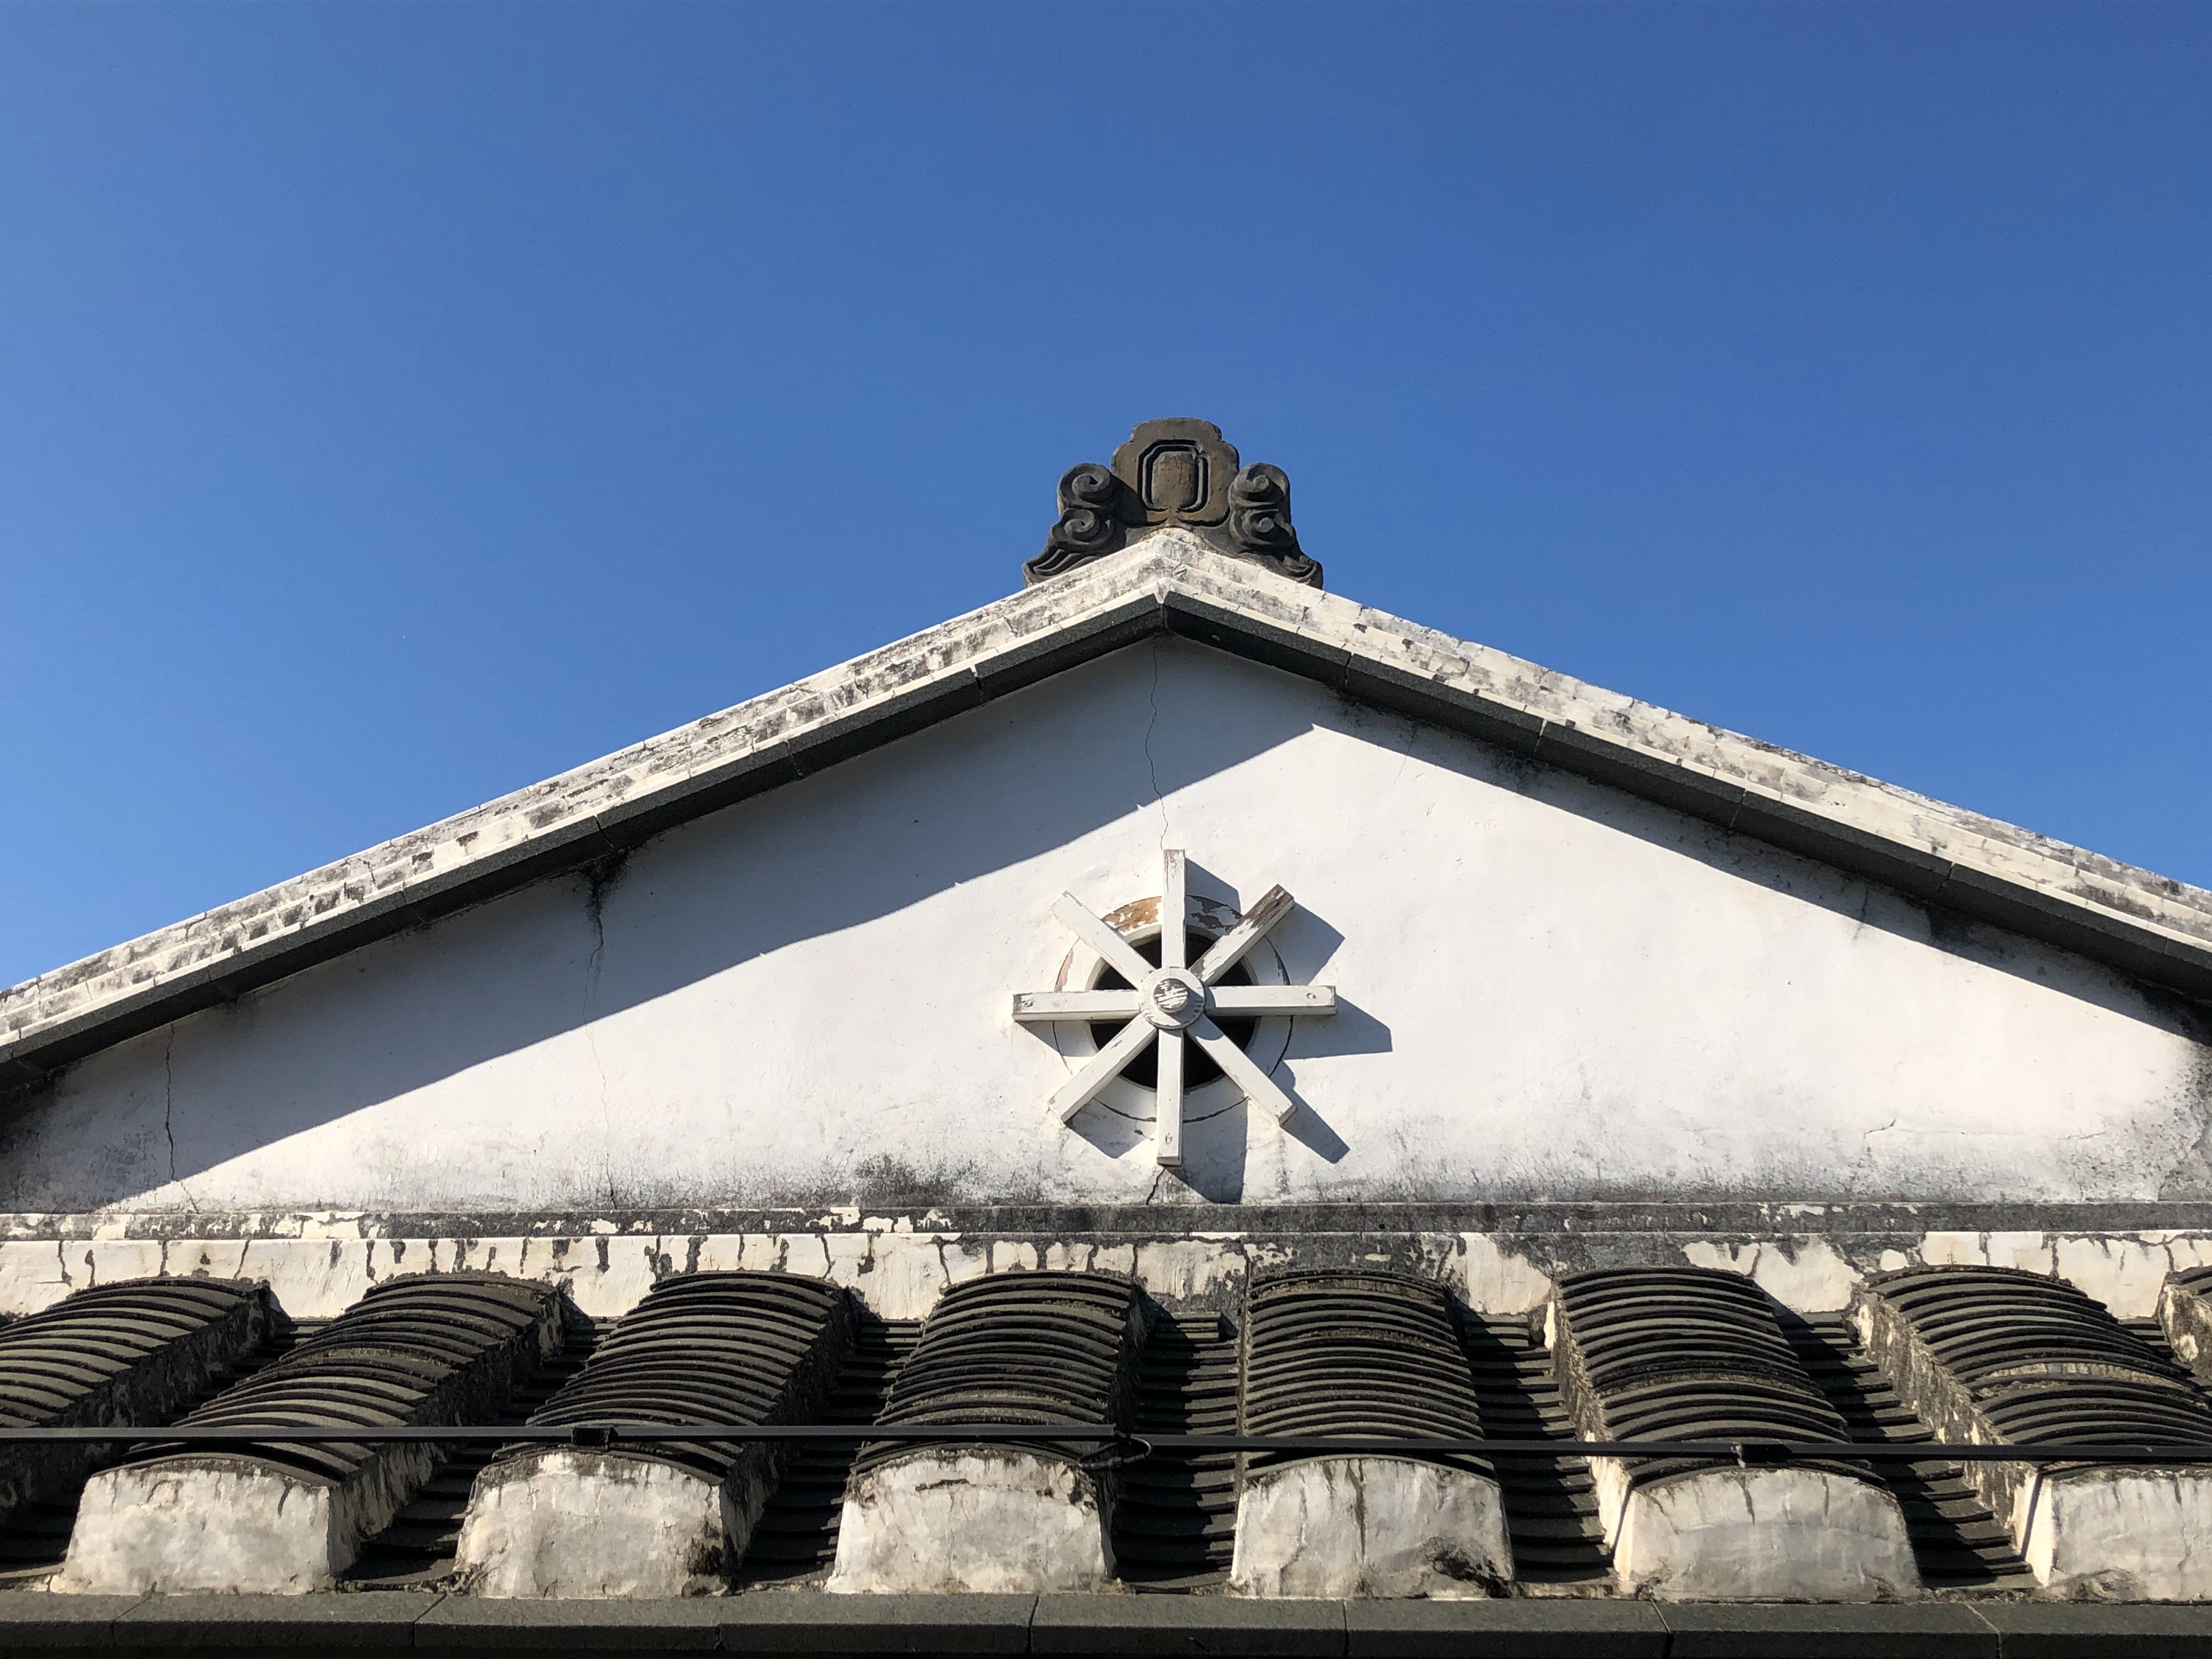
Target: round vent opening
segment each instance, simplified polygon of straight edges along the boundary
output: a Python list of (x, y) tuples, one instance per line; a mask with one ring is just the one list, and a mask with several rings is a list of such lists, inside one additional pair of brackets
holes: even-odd
[[(1197, 1043), (1188, 1042), (1184, 1060), (1185, 1089), (1194, 1090), (1223, 1075), (1218, 1067)], [(1158, 1074), (1158, 1045), (1149, 1043), (1119, 1075), (1127, 1081), (1150, 1091), (1156, 1085)], [(1241, 1049), (1249, 1049), (1259, 1021), (1249, 1018), (1219, 1018), (1215, 1022), (1224, 1034)], [(1213, 936), (1196, 930), (1187, 930), (1186, 962), (1195, 964), (1215, 941)], [(1150, 964), (1159, 965), (1160, 942), (1156, 932), (1151, 937), (1132, 940), (1133, 948)], [(1112, 1040), (1125, 1022), (1092, 1022), (1089, 1028), (1094, 1042), (1102, 1047)], [(1131, 989), (1127, 979), (1108, 965), (1098, 977), (1095, 989)], [(1245, 963), (1240, 962), (1218, 981), (1225, 985), (1249, 985), (1254, 982)]]

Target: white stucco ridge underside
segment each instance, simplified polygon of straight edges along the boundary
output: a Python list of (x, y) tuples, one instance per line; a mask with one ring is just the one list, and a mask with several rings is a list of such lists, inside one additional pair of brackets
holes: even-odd
[(2212, 894), (1595, 687), (1269, 574), (1170, 529), (1146, 537), (1124, 552), (776, 691), (231, 903), (0, 992), (0, 1082), (35, 1083), (71, 1060), (387, 933), (548, 873), (625, 849), (678, 823), (796, 778), (1153, 633), (1176, 631), (1320, 680), (1351, 696), (1444, 724), (1757, 836), (2198, 995), (2212, 989)]

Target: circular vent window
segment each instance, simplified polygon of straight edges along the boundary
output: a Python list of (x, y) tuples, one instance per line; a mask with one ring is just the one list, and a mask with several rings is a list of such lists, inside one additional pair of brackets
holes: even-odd
[[(1196, 1042), (1185, 1039), (1185, 1121), (1198, 1121), (1237, 1106), (1243, 1097)], [(1098, 1098), (1097, 1104), (1134, 1121), (1152, 1121), (1158, 1063), (1156, 1045), (1148, 1043)], [(1267, 1072), (1278, 1065), (1288, 1046), (1291, 1019), (1271, 1015), (1263, 1018), (1217, 1019), (1220, 1030)], [(1141, 899), (1109, 912), (1103, 918), (1149, 963), (1159, 962), (1159, 899)], [(1194, 963), (1240, 917), (1234, 906), (1193, 896), (1186, 921), (1187, 961)], [(1066, 990), (1128, 988), (1128, 981), (1087, 946), (1078, 945), (1063, 962), (1056, 988)], [(1123, 1021), (1055, 1025), (1053, 1039), (1072, 1069), (1078, 1068), (1119, 1031)], [(1220, 981), (1224, 984), (1288, 984), (1289, 974), (1272, 945), (1264, 939)]]
[[(1188, 1045), (1184, 1063), (1185, 1088), (1194, 1090), (1223, 1076), (1218, 1066), (1195, 1042)], [(1157, 1082), (1158, 1048), (1150, 1044), (1118, 1075), (1141, 1088), (1152, 1089)], [(1221, 1018), (1214, 1023), (1239, 1048), (1249, 1052), (1260, 1022), (1255, 1018)], [(1196, 964), (1218, 935), (1188, 929), (1185, 962)], [(1155, 925), (1147, 939), (1132, 941), (1136, 950), (1152, 966), (1158, 967), (1161, 955), (1159, 931)], [(1102, 964), (1103, 971), (1091, 989), (1132, 989), (1126, 977), (1109, 965)], [(1121, 1028), (1121, 1021), (1094, 1023), (1089, 1029), (1094, 1045), (1103, 1047)], [(1246, 963), (1240, 962), (1218, 981), (1226, 985), (1248, 985), (1255, 982)]]

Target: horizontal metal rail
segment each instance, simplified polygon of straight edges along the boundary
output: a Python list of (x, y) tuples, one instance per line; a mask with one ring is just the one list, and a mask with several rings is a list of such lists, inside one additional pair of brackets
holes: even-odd
[(1782, 1466), (1800, 1462), (2096, 1463), (2164, 1464), (2212, 1462), (2212, 1443), (2075, 1442), (2015, 1445), (1941, 1442), (1884, 1443), (1746, 1439), (1589, 1441), (1523, 1437), (1311, 1437), (1255, 1435), (1137, 1434), (1099, 1424), (896, 1425), (608, 1423), (568, 1425), (360, 1425), (263, 1424), (0, 1427), (0, 1445), (95, 1443), (217, 1448), (283, 1444), (433, 1443), (605, 1447), (715, 1443), (1091, 1443), (1135, 1456), (1218, 1453), (1413, 1455), (1457, 1455), (1519, 1459), (1598, 1458), (1719, 1460), (1758, 1466)]

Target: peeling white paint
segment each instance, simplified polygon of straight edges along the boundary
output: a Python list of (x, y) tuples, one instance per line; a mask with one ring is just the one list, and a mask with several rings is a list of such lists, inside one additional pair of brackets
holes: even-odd
[(940, 1242), (932, 1237), (908, 1237), (884, 1238), (878, 1243), (872, 1270), (860, 1279), (860, 1291), (876, 1312), (887, 1319), (924, 1319), (948, 1283)]
[(1115, 1577), (1109, 1525), (1093, 1480), (1066, 1462), (1008, 1450), (952, 1449), (920, 1453), (884, 1464), (853, 1479), (842, 1510), (835, 1571), (824, 1587), (835, 1593), (1074, 1592), (1103, 1589)]
[(1928, 1266), (1978, 1265), (2016, 1267), (2033, 1272), (2050, 1273), (2050, 1252), (2045, 1235), (2040, 1232), (1972, 1232), (1932, 1231), (1923, 1236), (1918, 1249), (1919, 1263)]
[[(599, 1318), (619, 1317), (667, 1273), (746, 1268), (825, 1279), (851, 1290), (882, 1317), (924, 1319), (946, 1286), (990, 1272), (1087, 1270), (1131, 1274), (1169, 1305), (1229, 1294), (1251, 1273), (1297, 1265), (1300, 1254), (1281, 1240), (1232, 1234), (1196, 1235), (1103, 1245), (1092, 1241), (969, 1237), (884, 1224), (875, 1232), (670, 1234), (589, 1232), (520, 1237), (365, 1237), (361, 1220), (343, 1228), (269, 1224), (258, 1237), (220, 1239), (97, 1237), (83, 1218), (4, 1217), (15, 1227), (70, 1223), (74, 1237), (0, 1239), (0, 1316), (20, 1316), (49, 1306), (76, 1288), (159, 1275), (235, 1277), (269, 1283), (279, 1305), (295, 1318), (334, 1318), (381, 1279), (413, 1271), (483, 1269), (565, 1286), (581, 1309)], [(1886, 1246), (1856, 1261), (1824, 1237), (1650, 1241), (1652, 1254), (1747, 1275), (1785, 1305), (1810, 1315), (1843, 1310), (1866, 1274), (1924, 1264), (1990, 1263), (2060, 1273), (2126, 1318), (2153, 1316), (2167, 1273), (2212, 1262), (2212, 1236), (2175, 1230), (2100, 1235), (1930, 1232), (1910, 1252)], [(1474, 1312), (1510, 1317), (1544, 1306), (1558, 1273), (1574, 1270), (1576, 1235), (1499, 1237), (1472, 1233), (1382, 1237), (1363, 1259), (1437, 1277), (1462, 1294)], [(159, 1228), (167, 1217), (127, 1216), (131, 1229)]]
[(240, 1258), (240, 1277), (266, 1280), (279, 1306), (296, 1318), (333, 1318), (360, 1298), (380, 1275), (373, 1272), (373, 1244), (332, 1239), (259, 1239), (248, 1241)]
[(65, 1275), (63, 1258), (65, 1246), (60, 1240), (13, 1240), (0, 1243), (0, 1311), (19, 1316), (38, 1311), (59, 1301), (76, 1287)]
[(1504, 1316), (1527, 1313), (1547, 1304), (1554, 1288), (1553, 1278), (1525, 1255), (1503, 1248), (1486, 1234), (1463, 1234), (1465, 1293), (1469, 1307), (1480, 1313)]
[(1749, 1277), (1778, 1302), (1803, 1314), (1837, 1312), (1848, 1307), (1863, 1276), (1824, 1238), (1799, 1237), (1741, 1244), (1690, 1240), (1682, 1246), (1684, 1257), (1693, 1266), (1736, 1272)]
[(2120, 1319), (2147, 1317), (2154, 1315), (2166, 1277), (2177, 1267), (2196, 1265), (2189, 1255), (2178, 1261), (2172, 1241), (2154, 1243), (2122, 1237), (2063, 1237), (2054, 1241), (2051, 1255), (2057, 1273), (2105, 1304)]
[(1274, 1598), (1415, 1597), (1462, 1599), (1501, 1594), (1512, 1579), (1513, 1562), (1499, 1487), (1487, 1476), (1388, 1456), (1304, 1460), (1249, 1476), (1239, 1496), (1230, 1585), (1236, 1595)]
[(1881, 1486), (1820, 1470), (1718, 1468), (1644, 1484), (1627, 1493), (1613, 1539), (1615, 1577), (1620, 1591), (1669, 1600), (1802, 1600), (1835, 1601), (1887, 1601), (1917, 1595), (1922, 1588), (1905, 1520), (1895, 1497)]
[(133, 1595), (192, 1592), (301, 1594), (326, 1588), (355, 1559), (362, 1540), (385, 1525), (438, 1462), (434, 1449), (425, 1446), (386, 1450), (362, 1476), (340, 1483), (325, 1481), (246, 1460), (208, 1455), (103, 1470), (83, 1489), (63, 1571), (52, 1588), (65, 1593)]
[(64, 1247), (64, 1255), (73, 1255), (83, 1269), (83, 1285), (100, 1285), (161, 1275), (166, 1250), (160, 1240), (96, 1240), (82, 1246)]
[(669, 1597), (720, 1592), (728, 1565), (741, 1555), (758, 1513), (759, 1502), (733, 1504), (723, 1484), (667, 1464), (623, 1455), (561, 1449), (541, 1455), (493, 1464), (480, 1475), (472, 1492), (456, 1553), (457, 1571), (474, 1594), (499, 1598)]
[(1188, 1239), (1143, 1243), (1136, 1247), (1134, 1262), (1135, 1278), (1155, 1297), (1170, 1300), (1200, 1297), (1243, 1279), (1245, 1268), (1243, 1254), (1236, 1245), (1216, 1239)]
[(1089, 1269), (1093, 1251), (1090, 1243), (1080, 1242), (1072, 1243), (1054, 1242), (1045, 1248), (1044, 1266), (1047, 1271), (1085, 1271)]
[(988, 1244), (963, 1243), (948, 1239), (940, 1242), (939, 1247), (944, 1264), (944, 1280), (947, 1288), (985, 1276), (989, 1269), (989, 1248)]
[(2062, 1592), (2078, 1591), (2087, 1598), (2190, 1601), (2212, 1601), (2212, 1471), (2198, 1468), (2095, 1468), (2044, 1476), (2024, 1483), (2011, 1520), (2023, 1556), (2041, 1585)]

